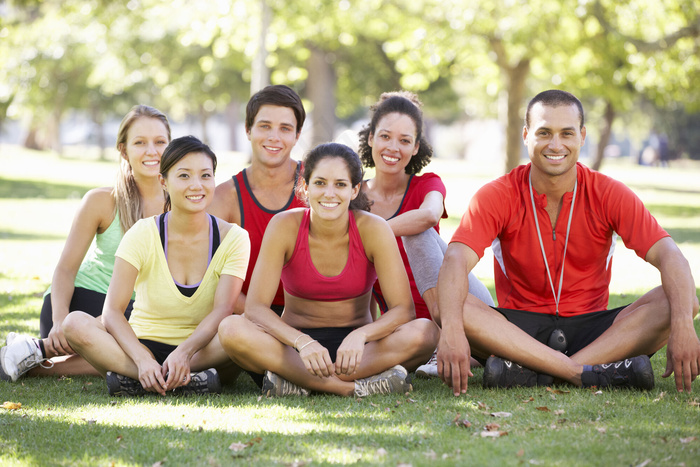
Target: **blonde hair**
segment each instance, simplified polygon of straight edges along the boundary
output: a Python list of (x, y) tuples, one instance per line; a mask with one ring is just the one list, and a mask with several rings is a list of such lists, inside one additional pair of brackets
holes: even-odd
[(120, 153), (120, 164), (115, 185), (112, 191), (122, 231), (125, 232), (143, 216), (142, 198), (133, 175), (133, 171), (125, 155), (125, 150), (128, 132), (133, 122), (142, 117), (159, 119), (167, 129), (168, 143), (171, 138), (171, 132), (168, 120), (164, 113), (152, 107), (144, 105), (134, 105), (121, 122), (118, 133), (116, 147)]

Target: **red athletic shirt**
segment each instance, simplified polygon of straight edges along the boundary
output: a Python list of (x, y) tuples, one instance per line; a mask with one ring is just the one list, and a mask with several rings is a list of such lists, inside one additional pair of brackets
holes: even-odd
[[(240, 212), (241, 227), (248, 231), (251, 245), (250, 260), (242, 290), (244, 294), (248, 293), (251, 276), (258, 258), (265, 229), (274, 215), (280, 212), (299, 207), (306, 207), (304, 202), (297, 198), (293, 189), (286, 205), (281, 209), (276, 211), (270, 210), (261, 205), (254, 195), (248, 182), (245, 169), (233, 177), (238, 197)], [(272, 305), (284, 306), (284, 296), (281, 281)], [(295, 178), (298, 181), (302, 164), (298, 162)]]
[(349, 238), (347, 262), (341, 273), (336, 276), (330, 277), (321, 275), (313, 264), (310, 254), (309, 245), (310, 210), (306, 209), (303, 215), (298, 232), (294, 251), (288, 262), (283, 267), (281, 278), (285, 291), (289, 294), (303, 299), (319, 301), (335, 301), (346, 300), (362, 296), (369, 292), (377, 279), (374, 264), (367, 259), (360, 234), (357, 227), (353, 211), (349, 210), (349, 225), (348, 232)]
[[(611, 265), (615, 232), (621, 237), (626, 245), (644, 259), (649, 249), (661, 238), (668, 236), (634, 193), (622, 183), (577, 163), (578, 188), (569, 238), (559, 310), (561, 316), (572, 316), (606, 309), (608, 305)], [(555, 314), (555, 301), (545, 267), (535, 226), (529, 189), (530, 164), (519, 166), (507, 174), (482, 187), (474, 196), (451, 241), (466, 244), (482, 258), (485, 247), (491, 246), (494, 254), (494, 276), (499, 307), (551, 314)], [(573, 192), (564, 195), (555, 233), (545, 208), (546, 196), (533, 191), (542, 238), (555, 290), (558, 290), (569, 215)]]
[[(401, 203), (397, 211), (389, 219), (396, 217), (401, 214), (419, 208), (428, 193), (435, 191), (440, 192), (443, 197), (443, 204), (446, 193), (446, 189), (444, 184), (438, 175), (433, 173), (426, 173), (422, 175), (412, 175), (409, 180), (408, 185)], [(413, 274), (400, 236), (395, 238), (408, 276), (411, 292), (414, 303), (417, 318), (424, 318), (431, 319), (429, 311), (417, 288)], [(374, 287), (374, 295), (382, 311), (385, 312), (388, 308), (384, 299), (378, 281)], [(443, 209), (442, 218), (448, 218), (447, 211)], [(439, 234), (439, 224), (434, 227)]]

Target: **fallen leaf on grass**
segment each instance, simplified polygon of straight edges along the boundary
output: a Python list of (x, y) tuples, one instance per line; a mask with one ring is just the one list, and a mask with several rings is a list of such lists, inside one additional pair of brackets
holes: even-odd
[(658, 402), (664, 398), (665, 394), (666, 393), (662, 391), (658, 396), (658, 397), (653, 400), (653, 402)]
[(553, 413), (556, 415), (561, 415), (565, 413), (565, 411), (560, 409), (561, 410), (555, 410)]
[(262, 442), (262, 438), (258, 437), (252, 439), (246, 443), (235, 442), (230, 445), (229, 449), (234, 452), (239, 452), (257, 443), (261, 443)]
[(548, 407), (544, 406), (539, 406), (541, 407), (536, 407), (536, 410), (546, 412), (550, 412), (550, 409)]
[(597, 431), (602, 434), (605, 434), (607, 430), (607, 429), (603, 427), (599, 427), (598, 429), (597, 427)]
[(477, 402), (478, 407), (483, 410), (485, 410), (489, 408), (482, 402)]
[(571, 392), (567, 390), (553, 389), (551, 387), (547, 387), (546, 390), (554, 394), (568, 394)]
[(530, 397), (529, 399), (523, 400), (520, 402), (524, 403), (528, 403), (534, 401), (534, 397)]
[(1, 407), (8, 410), (17, 410), (21, 408), (22, 404), (18, 402), (15, 402), (5, 401)]
[(237, 442), (233, 442), (229, 447), (230, 450), (236, 452), (242, 451), (248, 447), (248, 444), (244, 443)]
[(485, 431), (493, 432), (498, 430), (500, 427), (500, 425), (496, 423), (492, 423), (485, 425), (484, 430), (485, 428)]
[(453, 420), (453, 424), (459, 427), (466, 428), (470, 428), (472, 424), (471, 423), (470, 421), (465, 418), (463, 420), (460, 413), (458, 413)]
[(494, 412), (490, 414), (491, 416), (499, 418), (504, 418), (511, 417), (512, 415), (512, 413), (506, 412)]
[(636, 465), (635, 467), (645, 467), (653, 461), (651, 459), (647, 459), (641, 463)]
[(482, 431), (479, 435), (483, 438), (491, 437), (489, 438), (497, 438), (499, 437), (508, 435), (508, 431)]
[(680, 441), (683, 444), (685, 444), (696, 441), (698, 439), (696, 436), (692, 436), (692, 437), (685, 438), (681, 438)]
[(600, 390), (597, 391), (592, 394), (597, 395), (601, 395), (604, 393)]
[(516, 454), (517, 457), (523, 457), (524, 453), (524, 449), (520, 449)]
[(693, 400), (688, 402), (690, 406), (699, 407), (700, 407), (700, 401), (696, 400)]
[(152, 467), (162, 467), (167, 459), (166, 457), (164, 460), (158, 461), (153, 464), (152, 463)]

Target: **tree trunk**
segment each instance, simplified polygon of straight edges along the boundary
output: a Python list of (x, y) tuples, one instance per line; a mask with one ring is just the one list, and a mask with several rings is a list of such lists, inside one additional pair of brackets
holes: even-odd
[(207, 126), (209, 114), (201, 104), (199, 107), (199, 120), (201, 128), (201, 139), (205, 144), (209, 145), (209, 139), (208, 135)]
[(312, 146), (333, 140), (335, 127), (335, 112), (336, 102), (335, 98), (336, 78), (334, 70), (325, 52), (315, 47), (311, 47), (311, 53), (308, 66), (307, 95), (313, 104), (312, 119), (313, 123)]
[(609, 143), (612, 131), (612, 126), (615, 115), (615, 110), (611, 101), (607, 100), (602, 126), (600, 130), (600, 138), (593, 163), (591, 168), (594, 170), (599, 171), (603, 161), (605, 149)]
[(229, 142), (230, 150), (234, 151), (238, 151), (238, 145), (237, 130), (239, 122), (239, 116), (238, 112), (239, 104), (237, 100), (233, 99), (227, 104), (225, 111), (225, 119), (229, 128)]
[(99, 158), (103, 161), (107, 159), (106, 142), (104, 134), (104, 125), (103, 116), (97, 104), (93, 103), (90, 107), (90, 112), (92, 121), (96, 132), (97, 142), (99, 150)]
[(506, 133), (506, 158), (505, 169), (506, 173), (517, 167), (520, 163), (522, 148), (522, 136), (523, 120), (520, 114), (520, 107), (522, 106), (525, 94), (526, 80), (530, 67), (530, 59), (522, 59), (516, 66), (506, 70), (508, 82), (507, 116)]
[(251, 86), (250, 90), (252, 95), (270, 84), (270, 71), (265, 63), (266, 59), (268, 55), (266, 47), (266, 39), (271, 21), (272, 17), (271, 9), (266, 0), (259, 0), (261, 10), (260, 25), (256, 55), (253, 60), (251, 70)]

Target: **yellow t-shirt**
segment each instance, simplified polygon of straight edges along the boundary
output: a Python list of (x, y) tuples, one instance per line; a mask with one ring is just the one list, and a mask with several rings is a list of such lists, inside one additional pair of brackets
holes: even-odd
[(172, 345), (178, 345), (188, 338), (203, 319), (212, 311), (215, 292), (221, 275), (225, 274), (245, 279), (250, 253), (250, 242), (248, 233), (237, 225), (233, 225), (216, 251), (196, 292), (190, 298), (181, 294), (169, 270), (156, 223), (157, 217), (140, 219), (124, 236), (115, 255), (135, 267), (138, 271), (135, 287), (136, 297), (129, 322), (138, 338), (151, 340)]

